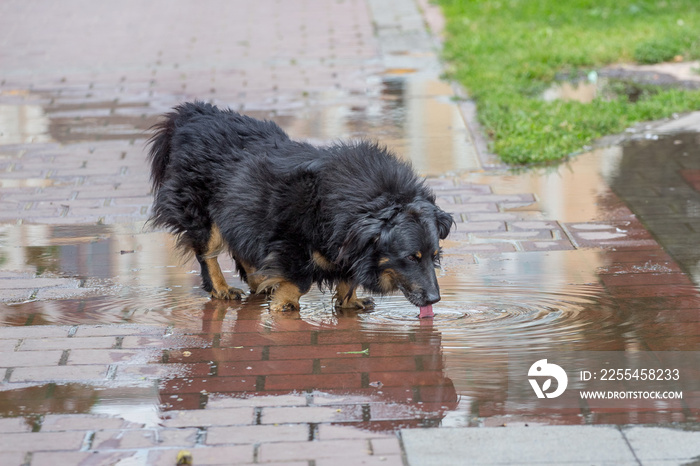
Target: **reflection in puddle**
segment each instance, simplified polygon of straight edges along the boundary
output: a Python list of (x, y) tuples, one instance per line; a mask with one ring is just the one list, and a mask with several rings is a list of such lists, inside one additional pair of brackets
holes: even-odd
[(572, 101), (587, 104), (598, 98), (609, 100), (621, 97), (626, 99), (630, 102), (637, 102), (643, 95), (656, 93), (656, 89), (653, 84), (657, 77), (654, 73), (650, 73), (652, 78), (650, 84), (645, 84), (644, 80), (636, 79), (632, 77), (622, 77), (618, 78), (608, 77), (599, 78), (595, 72), (591, 72), (586, 80), (556, 82), (543, 92), (542, 99), (548, 102), (559, 100), (564, 101)]
[(465, 181), (493, 186), (495, 195), (516, 195), (520, 193), (532, 193), (537, 201), (515, 206), (509, 209), (532, 220), (546, 220), (555, 219), (561, 222), (588, 222), (592, 220), (627, 219), (631, 214), (625, 205), (610, 191), (609, 184), (619, 173), (619, 163), (623, 152), (618, 145), (594, 150), (565, 163), (550, 167), (528, 170), (521, 173), (506, 171), (491, 171), (483, 173), (469, 173), (462, 177)]
[(0, 104), (0, 145), (35, 143), (42, 143), (50, 141), (49, 130), (49, 121), (43, 111), (42, 107), (38, 105), (4, 105)]
[[(154, 427), (159, 421), (157, 404), (158, 394), (156, 387), (99, 387), (77, 383), (50, 383), (45, 385), (38, 385), (17, 389), (0, 391), (0, 414), (4, 417), (23, 417), (33, 424), (40, 424), (45, 416), (55, 414), (84, 414), (109, 415), (149, 427)], [(41, 426), (32, 426), (35, 430)]]
[(545, 91), (542, 96), (543, 100), (550, 102), (555, 100), (570, 101), (574, 101), (582, 103), (590, 103), (596, 98), (601, 95), (603, 82), (592, 82), (588, 81), (570, 82), (566, 82), (556, 83)]
[(656, 237), (661, 245), (685, 271), (691, 275), (696, 283), (700, 284), (700, 252), (697, 247), (700, 237), (700, 144), (700, 135), (696, 132), (683, 132), (647, 139), (631, 141), (622, 145), (620, 149), (620, 170), (610, 181), (610, 186), (620, 198), (624, 199), (634, 213)]

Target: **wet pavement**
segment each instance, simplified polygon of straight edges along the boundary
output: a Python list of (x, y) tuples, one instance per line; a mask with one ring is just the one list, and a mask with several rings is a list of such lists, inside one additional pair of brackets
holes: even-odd
[[(433, 445), (471, 429), (507, 444), (531, 444), (534, 439), (500, 427), (568, 425), (669, 425), (696, 430), (700, 408), (696, 358), (700, 347), (700, 258), (694, 246), (700, 237), (700, 154), (696, 120), (643, 128), (620, 144), (599, 149), (556, 167), (518, 171), (494, 167), (453, 87), (441, 81), (435, 43), (413, 1), (366, 0), (183, 3), (181, 8), (125, 1), (109, 6), (75, 0), (54, 5), (14, 0), (0, 5), (0, 350), (0, 461), (4, 464), (174, 464), (181, 449), (191, 450), (195, 464), (426, 464), (423, 431)], [(151, 200), (144, 146), (149, 125), (176, 103), (197, 97), (278, 122), (294, 137), (320, 143), (343, 138), (374, 137), (411, 161), (435, 190), (439, 203), (458, 223), (445, 244), (440, 281), (443, 296), (434, 319), (421, 321), (402, 296), (381, 297), (374, 312), (337, 312), (330, 304), (330, 294), (314, 290), (303, 298), (300, 314), (272, 314), (257, 296), (231, 303), (210, 300), (201, 289), (197, 266), (174, 255), (171, 236), (145, 227)], [(617, 352), (631, 362), (639, 352), (690, 356), (683, 400), (631, 403), (563, 398), (544, 407), (514, 392), (514, 368), (540, 354), (570, 362), (589, 352)], [(617, 429), (590, 431), (628, 444), (621, 456), (589, 457), (590, 461), (679, 464), (700, 454), (686, 449), (682, 456), (644, 455), (645, 431)], [(485, 441), (477, 435), (454, 453), (487, 463), (516, 460), (476, 455), (469, 447)], [(221, 266), (237, 287), (230, 260)], [(435, 29), (435, 11), (425, 4), (429, 24)], [(564, 439), (588, 434), (567, 430)]]

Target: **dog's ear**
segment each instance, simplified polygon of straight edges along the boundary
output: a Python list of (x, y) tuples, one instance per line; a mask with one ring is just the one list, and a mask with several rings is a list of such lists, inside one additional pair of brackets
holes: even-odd
[(353, 255), (365, 253), (369, 246), (377, 242), (382, 232), (382, 228), (385, 222), (375, 217), (368, 216), (363, 218), (351, 225), (346, 235), (335, 262), (340, 263), (350, 260), (354, 260)]
[(444, 240), (448, 235), (452, 226), (455, 222), (451, 214), (445, 212), (438, 207), (436, 210), (436, 220), (439, 238)]

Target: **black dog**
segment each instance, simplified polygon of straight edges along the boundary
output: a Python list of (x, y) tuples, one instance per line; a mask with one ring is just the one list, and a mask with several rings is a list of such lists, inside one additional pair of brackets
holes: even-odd
[(195, 255), (201, 267), (203, 286), (215, 298), (239, 300), (243, 291), (228, 286), (216, 258), (225, 249), (233, 256), (238, 271), (254, 293), (272, 292), (270, 309), (277, 311), (298, 310), (300, 297), (314, 284), (336, 288), (335, 299), (337, 307), (369, 308), (374, 304), (371, 298), (359, 299), (354, 291), (359, 287), (380, 295), (399, 289), (411, 303), (421, 308), (421, 316), (432, 316), (432, 304), (441, 299), (435, 271), (440, 255), (439, 239), (447, 237), (454, 219), (436, 206), (434, 194), (415, 174), (410, 166), (376, 144), (365, 142), (318, 147), (291, 140), (279, 126), (200, 102), (179, 105), (154, 127), (149, 156), (155, 200), (151, 220), (155, 226), (164, 226), (178, 236), (178, 246)]

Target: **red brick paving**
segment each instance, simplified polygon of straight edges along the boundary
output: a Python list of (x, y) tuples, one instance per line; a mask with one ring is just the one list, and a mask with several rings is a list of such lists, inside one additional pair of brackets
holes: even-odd
[(700, 169), (680, 169), (680, 174), (687, 183), (696, 191), (700, 192)]
[[(393, 432), (400, 428), (437, 425), (454, 409), (484, 426), (521, 423), (650, 423), (695, 421), (700, 413), (675, 402), (664, 412), (616, 412), (615, 407), (590, 405), (583, 409), (555, 403), (547, 413), (503, 403), (502, 386), (470, 394), (469, 407), (460, 406), (459, 394), (448, 375), (441, 333), (430, 326), (398, 333), (375, 333), (359, 330), (353, 320), (338, 321), (329, 331), (300, 320), (277, 320), (271, 328), (261, 325), (259, 308), (252, 306), (248, 314), (239, 310), (233, 331), (225, 331), (217, 313), (206, 311), (200, 316), (201, 328), (172, 331), (161, 326), (119, 325), (31, 325), (0, 328), (0, 414), (0, 461), (4, 464), (112, 464), (127, 457), (149, 464), (173, 464), (180, 449), (191, 449), (197, 464), (257, 463), (294, 465), (403, 464), (399, 442)], [(323, 8), (303, 2), (278, 2), (268, 11), (261, 2), (214, 2), (184, 9), (126, 2), (120, 6), (9, 1), (0, 6), (0, 42), (4, 67), (0, 79), (0, 102), (30, 109), (41, 106), (51, 118), (51, 143), (34, 133), (21, 142), (0, 145), (1, 221), (7, 224), (97, 225), (145, 221), (151, 201), (142, 135), (160, 113), (178, 101), (193, 97), (239, 103), (246, 112), (271, 117), (277, 109), (324, 106), (324, 94), (337, 92), (346, 104), (374, 91), (370, 80), (383, 70), (366, 5), (362, 0), (322, 1)], [(573, 221), (544, 218), (537, 194), (526, 192), (499, 195), (490, 185), (445, 178), (428, 180), (438, 194), (438, 203), (454, 214), (458, 224), (445, 251), (467, 264), (480, 261), (489, 253), (600, 249), (605, 265), (596, 272), (616, 311), (651, 324), (637, 338), (643, 350), (699, 350), (700, 296), (680, 266), (616, 196), (608, 193), (608, 218)], [(1, 277), (0, 290), (11, 301), (47, 300), (81, 290), (77, 279), (16, 274)], [(117, 34), (119, 24), (132, 24), (136, 43), (114, 39), (107, 46), (99, 41)], [(117, 402), (118, 414), (95, 402), (125, 397), (143, 403), (139, 409)], [(646, 208), (653, 215), (682, 214), (679, 205)], [(683, 180), (697, 191), (697, 168), (680, 170)], [(621, 341), (596, 341), (596, 349), (625, 349)], [(108, 262), (107, 251), (86, 250), (83, 256)], [(199, 25), (195, 35), (183, 18)], [(160, 15), (165, 21), (138, 21)], [(65, 10), (86, 13), (63, 17)], [(348, 354), (368, 349), (368, 354)]]
[[(371, 451), (366, 440), (339, 440), (360, 437), (380, 440), (373, 454), (387, 458), (378, 461), (399, 461), (400, 447), (396, 437), (385, 433), (362, 433), (346, 423), (362, 424), (372, 419), (414, 420), (416, 413), (410, 405), (397, 405), (391, 387), (395, 386), (411, 393), (446, 381), (438, 365), (435, 371), (415, 372), (417, 355), (433, 355), (440, 339), (419, 337), (414, 341), (399, 342), (411, 356), (395, 357), (382, 355), (404, 352), (388, 348), (389, 343), (374, 343), (377, 357), (341, 354), (364, 346), (325, 344), (314, 346), (304, 345), (315, 330), (307, 326), (306, 334), (291, 338), (286, 326), (277, 340), (274, 332), (241, 339), (263, 347), (201, 349), (185, 347), (176, 351), (182, 358), (168, 358), (165, 366), (177, 367), (180, 375), (161, 383), (159, 391), (165, 410), (158, 431), (115, 418), (90, 415), (68, 415), (48, 414), (38, 419), (39, 432), (46, 435), (46, 442), (36, 450), (54, 449), (53, 438), (66, 450), (82, 449), (88, 435), (90, 451), (110, 452), (104, 461), (114, 458), (117, 453), (159, 448), (151, 453), (155, 461), (165, 461), (177, 452), (159, 449), (167, 447), (194, 448), (199, 462), (206, 464), (210, 455), (235, 454), (244, 459), (253, 454), (253, 448), (240, 447), (225, 449), (217, 446), (233, 443), (263, 443), (256, 455), (267, 460), (322, 459), (348, 455), (359, 460), (356, 454)], [(34, 373), (32, 367), (14, 367), (7, 385), (29, 380), (66, 380), (81, 381), (86, 377), (95, 383), (105, 382), (111, 367), (114, 380), (120, 380), (124, 369), (133, 369), (137, 360), (158, 368), (162, 352), (153, 350), (154, 343), (160, 339), (163, 348), (171, 347), (171, 336), (154, 336), (154, 327), (142, 327), (142, 337), (133, 326), (113, 327), (86, 327), (84, 332), (53, 328), (65, 336), (61, 339), (51, 336), (48, 346), (53, 347), (63, 341), (68, 358), (39, 368)], [(306, 383), (313, 389), (338, 388), (345, 390), (367, 386), (374, 378), (383, 379), (387, 389), (367, 388), (367, 395), (345, 401), (337, 396), (318, 394), (319, 406), (305, 396), (295, 395), (243, 400), (212, 399), (212, 409), (178, 410), (178, 401), (191, 393), (197, 407), (212, 394), (277, 390), (294, 391)], [(228, 376), (225, 368), (255, 363), (275, 363), (271, 356), (284, 353), (294, 358), (280, 360), (289, 363), (287, 375), (274, 375), (265, 370), (263, 377)], [(13, 434), (13, 448), (28, 450), (19, 434), (34, 435), (27, 423), (12, 419), (1, 424), (3, 430)], [(149, 342), (139, 350), (111, 348), (121, 333)], [(45, 327), (26, 327), (24, 333), (10, 332), (5, 336), (15, 347), (18, 342), (39, 341), (31, 338), (31, 328), (46, 333)], [(46, 392), (25, 398), (32, 412), (37, 412)], [(44, 354), (40, 347), (32, 346), (35, 350), (23, 350), (21, 346), (11, 354)], [(267, 358), (262, 361), (239, 360), (237, 354), (252, 354)], [(79, 392), (53, 393), (55, 397), (78, 400)], [(452, 393), (439, 410), (455, 402), (454, 387), (448, 386)], [(207, 363), (204, 354), (197, 355), (196, 351), (209, 351), (208, 356), (217, 355)], [(422, 391), (422, 400), (429, 402), (430, 392)], [(156, 380), (161, 376), (145, 374), (145, 379)], [(391, 406), (383, 403), (384, 395), (394, 402)], [(217, 375), (205, 375), (212, 372), (212, 364), (216, 364)], [(56, 458), (79, 458), (77, 453)], [(335, 427), (328, 423), (345, 423), (346, 427)], [(309, 435), (318, 437), (308, 446)], [(179, 338), (175, 341), (188, 342), (188, 338)], [(385, 372), (372, 372), (382, 367)]]

